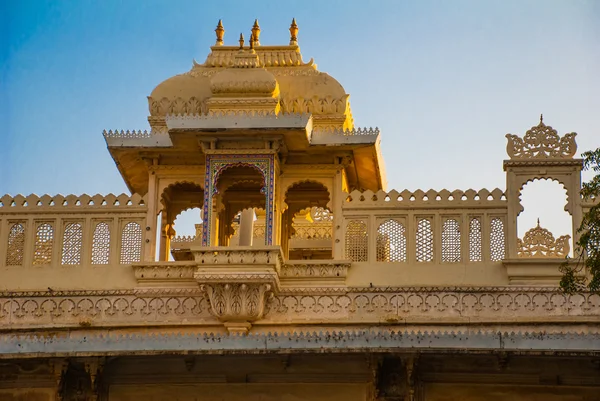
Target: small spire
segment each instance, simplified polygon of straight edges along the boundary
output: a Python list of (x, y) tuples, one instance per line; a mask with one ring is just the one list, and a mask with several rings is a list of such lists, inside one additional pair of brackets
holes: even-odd
[(255, 39), (254, 33), (251, 33), (249, 43), (250, 50), (253, 52), (254, 51)]
[(295, 18), (293, 18), (291, 25), (289, 29), (290, 33), (290, 45), (295, 45), (299, 44), (297, 42), (298, 26), (296, 22)]
[(258, 23), (258, 19), (255, 19), (254, 24), (252, 28), (252, 34), (254, 38), (254, 40), (253, 41), (255, 46), (259, 46), (260, 44), (259, 40), (260, 32), (261, 32), (260, 27)]
[(224, 42), (223, 39), (225, 30), (224, 29), (221, 18), (220, 20), (219, 18), (218, 24), (215, 30), (216, 36), (216, 45), (218, 46), (222, 46)]
[(540, 114), (540, 124), (543, 124), (543, 114)]
[(244, 39), (243, 33), (240, 33), (239, 43), (240, 45), (239, 50), (243, 49), (245, 40)]
[(540, 225), (540, 220), (538, 216), (537, 221), (537, 226), (539, 229)]

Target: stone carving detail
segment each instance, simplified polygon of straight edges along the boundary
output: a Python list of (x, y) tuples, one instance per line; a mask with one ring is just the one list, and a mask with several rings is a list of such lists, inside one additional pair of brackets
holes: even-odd
[(195, 270), (197, 265), (183, 262), (187, 264), (180, 264), (176, 262), (177, 264), (172, 263), (168, 264), (153, 263), (145, 264), (134, 264), (133, 266), (135, 278), (139, 281), (146, 280), (157, 280), (180, 279), (193, 279)]
[(351, 263), (345, 262), (340, 262), (304, 261), (300, 262), (288, 263), (282, 267), (280, 275), (282, 278), (295, 277), (331, 278), (345, 278)]
[(506, 208), (507, 204), (506, 197), (503, 191), (497, 188), (491, 191), (484, 189), (477, 191), (470, 189), (465, 191), (459, 190), (452, 191), (444, 190), (439, 191), (433, 190), (426, 191), (418, 190), (412, 192), (408, 190), (404, 190), (400, 192), (394, 190), (387, 192), (382, 190), (375, 192), (369, 190), (363, 191), (356, 190), (349, 193), (345, 202), (341, 203), (343, 208), (355, 208), (360, 207), (371, 208), (375, 206), (394, 208), (413, 208), (417, 207), (432, 208), (439, 208), (447, 205), (450, 206), (460, 207), (479, 206)]
[(490, 259), (493, 261), (499, 261), (505, 258), (506, 249), (505, 248), (505, 239), (504, 224), (502, 218), (493, 218), (490, 223)]
[[(307, 64), (303, 62), (301, 53), (297, 49), (281, 48), (267, 48), (255, 47), (255, 51), (261, 67), (287, 67), (312, 66), (314, 62), (312, 58)], [(220, 49), (214, 49), (207, 57), (206, 61), (202, 64), (195, 62), (193, 67), (191, 73), (202, 70), (210, 70), (205, 67), (233, 67), (235, 63), (235, 59), (239, 49)]]
[[(558, 289), (517, 287), (472, 288), (462, 287), (437, 289), (419, 288), (385, 288), (381, 289), (357, 288), (335, 288), (287, 290), (271, 298), (267, 303), (262, 322), (268, 323), (293, 321), (309, 324), (326, 319), (347, 324), (371, 322), (380, 322), (387, 319), (429, 323), (435, 318), (464, 323), (467, 317), (470, 323), (498, 322), (499, 317), (506, 316), (511, 323), (531, 322), (532, 318), (549, 322), (557, 319), (578, 321), (600, 315), (600, 295), (588, 293), (568, 295)], [(0, 293), (0, 326), (15, 329), (42, 327), (113, 327), (138, 325), (151, 326), (173, 325), (175, 321), (190, 324), (215, 324), (204, 294), (198, 289), (159, 289), (153, 290), (119, 291), (21, 292)], [(215, 277), (215, 283), (235, 282), (225, 277)], [(260, 280), (268, 284), (265, 276), (246, 281), (256, 283)]]
[(151, 116), (182, 115), (197, 115), (206, 114), (207, 110), (206, 101), (193, 97), (186, 99), (179, 97), (172, 99), (164, 97), (160, 99), (155, 99), (151, 97), (148, 97), (149, 111)]
[[(349, 95), (344, 95), (343, 97), (336, 99), (330, 96), (323, 98), (316, 97), (309, 99), (305, 99), (301, 97), (288, 98), (284, 97), (280, 99), (281, 110), (285, 113), (310, 113), (320, 115), (327, 114), (343, 114), (349, 111), (349, 104), (348, 99)], [(343, 131), (344, 135), (365, 134), (369, 131), (366, 129), (357, 129), (359, 130)], [(371, 134), (374, 134), (373, 128), (372, 130)]]
[(188, 320), (196, 321), (210, 319), (210, 315), (205, 301), (199, 290), (180, 289), (168, 291), (163, 290), (131, 291), (72, 291), (65, 293), (56, 291), (52, 293), (22, 293), (16, 297), (7, 293), (0, 294), (0, 324), (4, 327), (20, 328), (41, 326), (48, 327), (117, 326), (136, 324), (152, 324), (171, 321)]
[(51, 263), (52, 257), (52, 251), (54, 240), (54, 229), (51, 222), (44, 222), (42, 223), (38, 223), (35, 239), (35, 245), (33, 259), (33, 265), (42, 265)]
[(138, 262), (141, 260), (142, 240), (142, 230), (140, 224), (136, 222), (129, 222), (123, 227), (121, 235), (121, 249), (120, 264), (128, 264), (134, 262)]
[(347, 224), (345, 236), (345, 252), (346, 258), (355, 262), (364, 262), (368, 261), (368, 235), (367, 224), (362, 220), (350, 220)]
[(216, 318), (225, 323), (230, 331), (236, 331), (247, 332), (250, 326), (248, 323), (262, 318), (264, 313), (267, 299), (273, 295), (273, 289), (271, 285), (267, 283), (216, 283), (212, 284), (202, 284), (201, 289), (205, 291), (210, 304), (210, 311)]
[(279, 291), (280, 286), (278, 273), (281, 269), (283, 261), (280, 247), (266, 247), (262, 249), (224, 249), (202, 247), (192, 251), (198, 267), (194, 277), (208, 300), (211, 314), (221, 321), (230, 332), (247, 333), (253, 322), (263, 317), (267, 300)]
[(469, 261), (474, 262), (478, 262), (483, 260), (482, 245), (482, 225), (480, 217), (474, 217), (470, 219), (469, 228)]
[(537, 226), (527, 231), (523, 239), (517, 239), (517, 253), (518, 257), (527, 258), (563, 258), (568, 255), (570, 248), (569, 242), (570, 236), (568, 235), (563, 235), (556, 239), (554, 237), (550, 231), (541, 227), (538, 220)]
[(131, 130), (110, 130), (108, 131), (104, 130), (103, 133), (104, 138), (109, 138), (132, 139), (137, 139), (150, 138), (153, 132), (145, 130), (144, 131), (138, 130), (139, 131)]
[(133, 209), (143, 206), (145, 207), (145, 201), (143, 197), (137, 194), (129, 195), (125, 194), (117, 195), (112, 194), (104, 195), (99, 194), (92, 196), (86, 194), (80, 195), (70, 195), (66, 196), (60, 195), (46, 195), (40, 196), (33, 194), (26, 197), (22, 195), (18, 195), (14, 196), (6, 195), (0, 198), (0, 213), (28, 213), (47, 210), (51, 208), (55, 211), (59, 210), (66, 213), (71, 212), (76, 212), (93, 208), (100, 209), (109, 209), (115, 207), (125, 207)]
[(217, 248), (205, 247), (195, 251), (195, 261), (200, 264), (224, 265), (233, 264), (271, 264), (275, 265), (279, 268), (283, 261), (279, 247), (269, 247), (264, 250), (241, 250)]
[(218, 81), (211, 81), (211, 90), (213, 94), (236, 94), (248, 92), (254, 94), (271, 95), (277, 88), (277, 81), (273, 79), (269, 81)]
[(523, 138), (516, 135), (509, 134), (505, 135), (508, 140), (507, 147), (507, 153), (511, 159), (532, 159), (555, 158), (569, 159), (573, 157), (578, 149), (575, 140), (576, 133), (568, 133), (561, 137), (558, 135), (557, 131), (550, 126), (545, 125), (540, 117), (540, 123), (528, 130)]
[(10, 229), (7, 242), (6, 261), (6, 266), (22, 266), (24, 257), (25, 233), (26, 233), (24, 224), (20, 223), (14, 223)]
[(326, 221), (322, 222), (319, 221), (314, 223), (301, 225), (299, 224), (294, 224), (293, 229), (292, 239), (328, 239), (332, 238), (332, 230), (333, 228), (331, 222)]
[(406, 230), (404, 224), (393, 219), (387, 219), (380, 224), (377, 233), (376, 253), (377, 253), (377, 262), (406, 262), (407, 258), (407, 251)]
[(332, 222), (333, 220), (333, 215), (328, 209), (321, 207), (313, 207), (310, 211), (310, 215), (313, 221), (317, 222), (326, 221)]
[(110, 228), (107, 222), (100, 222), (95, 225), (92, 241), (92, 245), (91, 260), (92, 264), (100, 265), (104, 265), (109, 263), (110, 250), (110, 243), (111, 237), (110, 232)]
[(320, 127), (313, 131), (313, 135), (318, 134), (325, 134), (334, 136), (369, 136), (376, 137), (380, 135), (380, 131), (378, 127), (374, 128), (358, 128), (343, 130), (345, 129), (333, 128), (326, 128)]
[(81, 223), (70, 223), (65, 226), (63, 233), (63, 239), (61, 265), (76, 265), (81, 264), (81, 258), (83, 233), (83, 229)]
[(417, 224), (416, 239), (416, 262), (433, 262), (434, 253), (433, 244), (434, 246), (432, 224), (429, 219), (420, 219)]

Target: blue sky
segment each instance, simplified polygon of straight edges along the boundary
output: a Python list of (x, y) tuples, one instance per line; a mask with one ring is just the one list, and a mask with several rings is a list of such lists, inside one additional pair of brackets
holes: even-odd
[[(546, 123), (563, 133), (576, 131), (580, 150), (600, 147), (598, 124), (600, 102), (600, 1), (513, 0), (493, 1), (285, 1), (181, 1), (133, 0), (9, 1), (0, 1), (0, 130), (0, 193), (118, 193), (127, 191), (107, 151), (101, 133), (103, 129), (147, 129), (147, 96), (160, 81), (190, 69), (193, 59), (203, 61), (214, 41), (214, 28), (219, 18), (224, 19), (226, 44), (235, 44), (240, 31), (247, 35), (255, 18), (261, 23), (261, 44), (286, 44), (289, 24), (293, 16), (300, 26), (299, 41), (305, 61), (313, 57), (320, 68), (340, 81), (350, 95), (356, 126), (380, 126), (390, 189), (457, 189), (506, 187), (503, 166), (507, 132), (522, 134), (544, 114)], [(544, 212), (547, 203), (534, 200), (535, 209), (527, 225)]]

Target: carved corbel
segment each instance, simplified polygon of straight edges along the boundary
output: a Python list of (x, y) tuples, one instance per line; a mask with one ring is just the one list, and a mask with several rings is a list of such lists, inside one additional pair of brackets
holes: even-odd
[(267, 283), (215, 283), (211, 284), (205, 284), (200, 287), (207, 295), (210, 305), (210, 310), (213, 315), (223, 323), (229, 332), (234, 333), (246, 334), (251, 327), (251, 323), (262, 318), (267, 301), (273, 296), (272, 286)]
[(196, 262), (200, 265), (194, 276), (209, 303), (211, 314), (221, 321), (230, 333), (247, 334), (253, 322), (263, 318), (268, 300), (279, 291), (279, 273), (283, 260), (280, 247), (270, 247), (239, 250), (201, 247), (193, 251)]

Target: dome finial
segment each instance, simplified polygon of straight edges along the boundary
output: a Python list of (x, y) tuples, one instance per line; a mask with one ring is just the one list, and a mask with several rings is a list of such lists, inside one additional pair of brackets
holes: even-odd
[(255, 19), (254, 24), (252, 28), (252, 34), (254, 38), (253, 41), (255, 46), (259, 46), (260, 44), (259, 40), (260, 32), (261, 32), (260, 27), (258, 23), (258, 19)]
[(290, 33), (290, 45), (295, 45), (299, 44), (297, 42), (298, 26), (296, 22), (295, 18), (293, 18), (291, 25), (289, 29)]
[(245, 40), (244, 39), (243, 33), (240, 33), (239, 43), (240, 45), (239, 50), (243, 49)]
[(216, 36), (216, 45), (221, 46), (222, 46), (224, 42), (223, 41), (224, 33), (225, 31), (221, 19), (219, 19), (218, 24), (215, 30)]
[(543, 124), (543, 114), (540, 114), (540, 124)]

